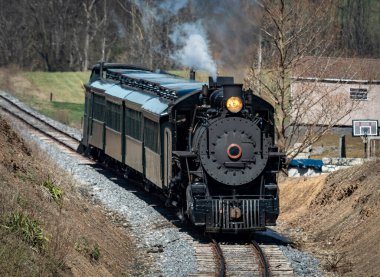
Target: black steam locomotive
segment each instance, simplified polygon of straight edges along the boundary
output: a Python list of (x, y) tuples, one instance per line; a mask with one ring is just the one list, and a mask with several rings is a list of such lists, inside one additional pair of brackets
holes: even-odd
[(207, 84), (161, 72), (155, 72), (129, 65), (101, 63), (94, 66), (89, 83), (85, 86), (86, 92), (84, 122), (82, 145), (87, 153), (113, 162), (122, 168), (126, 173), (140, 176), (146, 188), (159, 188), (165, 196), (168, 204), (177, 207), (181, 216), (190, 220), (193, 224), (204, 228), (206, 232), (250, 232), (274, 225), (279, 213), (278, 189), (276, 176), (282, 165), (283, 156), (274, 145), (274, 109), (269, 103), (247, 91), (242, 90), (242, 85), (234, 84), (233, 77), (219, 77), (214, 82), (211, 78)]

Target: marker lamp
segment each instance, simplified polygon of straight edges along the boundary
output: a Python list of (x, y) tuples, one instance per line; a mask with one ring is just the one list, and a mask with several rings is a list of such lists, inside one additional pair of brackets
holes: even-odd
[(233, 113), (237, 113), (241, 111), (243, 107), (242, 99), (238, 97), (231, 97), (227, 100), (226, 105), (226, 107), (229, 111)]

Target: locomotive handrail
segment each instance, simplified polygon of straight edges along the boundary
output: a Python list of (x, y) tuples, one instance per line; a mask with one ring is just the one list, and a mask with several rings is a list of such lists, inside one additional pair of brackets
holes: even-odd
[(122, 84), (129, 86), (133, 88), (137, 88), (145, 90), (153, 93), (160, 97), (163, 97), (173, 101), (177, 99), (178, 99), (178, 97), (175, 90), (170, 89), (162, 86), (158, 83), (153, 82), (151, 81), (138, 78), (134, 78), (129, 76), (124, 75), (122, 72), (114, 72), (106, 71), (106, 79), (119, 81)]
[(137, 79), (122, 75), (121, 74), (120, 82), (125, 85), (136, 88), (138, 88), (146, 90), (150, 92), (152, 92), (161, 97), (167, 98), (170, 100), (174, 100), (178, 98), (177, 94), (176, 96), (176, 91), (163, 87), (156, 83), (145, 80)]

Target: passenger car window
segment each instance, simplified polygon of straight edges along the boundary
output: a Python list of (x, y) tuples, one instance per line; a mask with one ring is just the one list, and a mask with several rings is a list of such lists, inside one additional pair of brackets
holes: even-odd
[(126, 111), (125, 115), (126, 135), (128, 135), (136, 139), (141, 141), (142, 140), (141, 127), (142, 120), (141, 119), (141, 113), (131, 109), (127, 108)]

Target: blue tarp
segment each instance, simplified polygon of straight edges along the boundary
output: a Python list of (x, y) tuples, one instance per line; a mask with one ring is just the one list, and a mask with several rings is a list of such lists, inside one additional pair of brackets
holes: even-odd
[(321, 171), (322, 169), (323, 164), (322, 160), (310, 159), (295, 159), (291, 161), (289, 165), (290, 168), (312, 168)]

